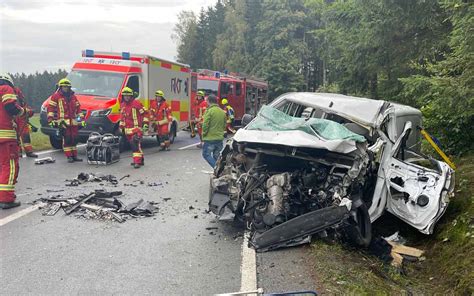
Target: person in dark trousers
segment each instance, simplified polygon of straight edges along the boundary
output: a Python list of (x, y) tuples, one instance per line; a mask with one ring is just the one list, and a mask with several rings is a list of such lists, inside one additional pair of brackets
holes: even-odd
[(209, 95), (207, 99), (208, 107), (203, 117), (202, 134), (203, 143), (202, 155), (204, 159), (208, 162), (210, 166), (214, 168), (214, 167), (222, 149), (223, 149), (223, 143), (224, 135), (226, 128), (226, 113), (219, 107), (217, 99), (215, 95)]

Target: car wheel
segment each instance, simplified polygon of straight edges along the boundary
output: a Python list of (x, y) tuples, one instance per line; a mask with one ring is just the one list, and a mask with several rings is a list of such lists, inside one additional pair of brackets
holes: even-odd
[(349, 224), (344, 229), (345, 237), (349, 243), (359, 247), (366, 247), (370, 244), (372, 237), (372, 227), (367, 207), (364, 203), (362, 205), (355, 209), (349, 219)]
[(53, 135), (50, 135), (49, 137), (51, 146), (56, 149), (62, 149), (63, 147), (63, 143), (62, 138), (57, 137)]

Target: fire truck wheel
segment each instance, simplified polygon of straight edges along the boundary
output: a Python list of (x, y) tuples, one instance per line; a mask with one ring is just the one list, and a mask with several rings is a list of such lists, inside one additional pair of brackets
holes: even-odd
[(57, 137), (53, 135), (51, 135), (49, 136), (50, 140), (50, 143), (53, 148), (58, 149), (62, 149), (63, 144), (62, 139)]

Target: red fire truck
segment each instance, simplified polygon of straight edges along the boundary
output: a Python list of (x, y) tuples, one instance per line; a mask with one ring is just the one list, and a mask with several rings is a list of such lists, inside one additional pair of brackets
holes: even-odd
[[(217, 71), (203, 69), (192, 73), (191, 82), (191, 103), (193, 110), (196, 106), (196, 95), (197, 91), (202, 90), (208, 95), (213, 94), (217, 96), (220, 102), (222, 98), (227, 98), (230, 105), (234, 108), (236, 125), (239, 125), (243, 115), (248, 114), (255, 116), (261, 106), (267, 103), (268, 83), (262, 79), (250, 77), (246, 77), (237, 73), (230, 73), (228, 74)], [(191, 113), (193, 117), (194, 112)]]

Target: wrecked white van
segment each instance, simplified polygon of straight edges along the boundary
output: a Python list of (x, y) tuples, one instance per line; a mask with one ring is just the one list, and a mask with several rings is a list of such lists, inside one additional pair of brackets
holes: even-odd
[(262, 251), (309, 242), (313, 234), (324, 235), (328, 229), (336, 230), (353, 243), (360, 246), (367, 246), (371, 240), (371, 224), (386, 210), (425, 234), (431, 234), (436, 223), (445, 211), (454, 188), (454, 172), (446, 163), (423, 156), (420, 152), (421, 143), (420, 130), (422, 120), (420, 110), (391, 102), (325, 93), (286, 93), (275, 100), (268, 106), (263, 106), (258, 115), (227, 142), (211, 178), (209, 208), (223, 220), (241, 220), (252, 232), (250, 243), (257, 251)]

